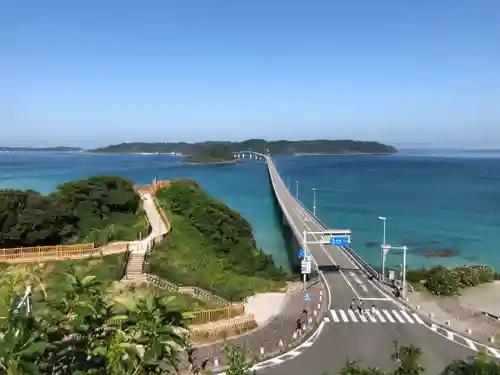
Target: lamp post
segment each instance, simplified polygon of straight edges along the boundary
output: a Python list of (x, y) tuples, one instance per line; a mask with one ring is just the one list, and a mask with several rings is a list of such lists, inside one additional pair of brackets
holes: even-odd
[(299, 182), (297, 179), (296, 184), (296, 200), (300, 199), (299, 198)]
[(378, 219), (383, 221), (383, 243), (381, 252), (382, 264), (382, 276), (381, 278), (383, 282), (385, 278), (385, 265), (386, 255), (386, 251), (384, 247), (386, 244), (386, 224), (387, 218), (385, 217), (379, 216)]
[(316, 188), (312, 188), (313, 194), (313, 215), (316, 216)]
[(397, 250), (403, 250), (403, 254), (402, 275), (402, 281), (403, 299), (406, 300), (406, 292), (407, 288), (406, 283), (406, 264), (407, 250), (407, 246), (393, 246), (387, 244), (383, 245), (382, 244), (382, 249), (388, 251), (392, 249)]

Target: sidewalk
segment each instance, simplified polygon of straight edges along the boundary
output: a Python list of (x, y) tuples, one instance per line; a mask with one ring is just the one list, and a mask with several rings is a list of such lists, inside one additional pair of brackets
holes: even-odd
[[(196, 348), (195, 358), (198, 365), (206, 359), (210, 359), (211, 364), (210, 369), (214, 372), (221, 371), (227, 363), (225, 352), (225, 345), (231, 344), (242, 347), (250, 358), (255, 358), (259, 361), (268, 358), (274, 357), (281, 353), (291, 349), (291, 345), (296, 346), (308, 335), (303, 333), (299, 340), (294, 341), (293, 338), (296, 327), (296, 322), (298, 318), (304, 319), (303, 309), (308, 311), (308, 317), (312, 317), (312, 324), (308, 324), (307, 333), (311, 332), (310, 330), (315, 328), (320, 320), (326, 307), (325, 301), (326, 291), (323, 284), (321, 282), (309, 288), (307, 292), (303, 292), (296, 288), (288, 292), (280, 313), (261, 326), (250, 332), (234, 338), (229, 338), (228, 340), (200, 346)], [(306, 301), (304, 297), (307, 293), (311, 298), (311, 301)], [(317, 316), (312, 315), (315, 309), (317, 312)], [(319, 303), (320, 309), (317, 308)]]
[[(451, 297), (435, 296), (425, 291), (409, 293), (409, 305), (416, 310), (418, 304), (418, 309), (421, 314), (428, 318), (436, 324), (450, 329), (464, 336), (492, 346), (499, 347), (498, 341), (500, 341), (500, 321), (495, 317), (490, 317), (484, 313), (488, 313), (494, 316), (500, 316), (500, 283), (494, 282), (467, 289), (462, 291), (462, 295)], [(493, 343), (490, 339), (494, 336)]]

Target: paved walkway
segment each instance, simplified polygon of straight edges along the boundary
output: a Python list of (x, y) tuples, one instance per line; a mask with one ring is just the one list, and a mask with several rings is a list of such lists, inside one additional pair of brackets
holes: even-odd
[[(225, 352), (225, 348), (227, 344), (233, 344), (243, 348), (249, 357), (261, 359), (264, 358), (269, 358), (290, 349), (289, 345), (293, 344), (293, 337), (297, 326), (296, 322), (298, 318), (304, 319), (303, 309), (308, 311), (308, 317), (313, 317), (313, 311), (317, 310), (320, 317), (325, 309), (325, 300), (320, 301), (320, 293), (324, 296), (326, 292), (322, 283), (318, 283), (308, 289), (307, 293), (302, 292), (296, 285), (293, 289), (289, 291), (283, 304), (281, 312), (253, 331), (226, 341), (222, 341), (197, 347), (195, 357), (199, 365), (204, 359), (210, 359), (211, 363), (211, 370), (215, 372), (223, 368), (227, 363)], [(311, 301), (305, 300), (305, 293), (311, 297)], [(321, 304), (321, 311), (318, 311), (318, 304)]]
[[(489, 317), (483, 313), (487, 312), (500, 317), (500, 282), (494, 282), (463, 290), (461, 296), (447, 297), (438, 297), (426, 292), (419, 292), (409, 293), (409, 304), (414, 308), (418, 305), (422, 314), (430, 318), (434, 323), (446, 327), (472, 339), (495, 346), (500, 347), (497, 342), (500, 342), (500, 322), (497, 318)], [(495, 342), (491, 342), (491, 337), (494, 337)]]

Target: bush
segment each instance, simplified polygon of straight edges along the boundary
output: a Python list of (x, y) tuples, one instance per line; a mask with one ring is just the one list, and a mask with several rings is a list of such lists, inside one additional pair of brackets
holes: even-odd
[(458, 294), (459, 285), (456, 277), (452, 271), (448, 269), (444, 268), (436, 268), (431, 270), (425, 283), (426, 288), (432, 293), (436, 295), (452, 296)]
[(199, 286), (232, 301), (240, 300), (258, 291), (267, 292), (282, 288), (289, 277), (279, 268), (275, 266), (272, 257), (257, 249), (250, 224), (242, 217), (224, 204), (211, 197), (192, 180), (172, 181), (168, 188), (159, 190), (156, 196), (172, 224), (172, 230), (168, 239), (154, 248), (150, 257), (148, 267), (150, 272), (174, 282), (184, 285)]
[[(447, 268), (439, 267), (433, 268), (427, 271), (426, 280), (424, 284), (431, 293), (438, 295), (444, 295), (448, 296), (458, 294), (459, 289), (471, 287), (495, 280), (496, 276), (495, 272), (491, 267), (482, 265), (462, 265), (454, 268)], [(416, 269), (416, 274), (421, 274), (422, 271)]]

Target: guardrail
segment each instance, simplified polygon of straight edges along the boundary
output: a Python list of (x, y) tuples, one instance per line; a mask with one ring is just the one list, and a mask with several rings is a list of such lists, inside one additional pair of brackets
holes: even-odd
[(96, 247), (94, 243), (88, 243), (86, 244), (63, 245), (49, 246), (25, 247), (0, 249), (0, 261), (8, 262), (25, 261), (23, 262), (34, 261), (42, 261), (45, 259), (62, 259), (85, 256), (90, 256), (99, 254), (100, 248)]
[[(351, 248), (347, 246), (341, 246), (341, 248), (351, 256), (361, 267), (366, 272), (371, 276), (378, 278), (378, 272), (370, 265), (365, 261)], [(308, 213), (318, 226), (324, 230), (328, 230), (329, 227), (318, 218), (298, 199), (294, 198), (307, 213)], [(274, 177), (279, 178), (284, 187), (286, 187), (281, 179), (281, 177), (277, 172), (277, 170), (273, 162), (273, 167), (276, 172), (275, 176), (271, 175), (271, 179), (273, 187), (273, 189), (277, 189), (275, 187)], [(300, 239), (303, 235), (297, 231), (296, 229), (296, 234)], [(285, 214), (288, 220), (292, 220), (286, 211)], [(283, 206), (279, 196), (277, 198), (280, 204)], [(271, 169), (268, 167), (270, 175), (272, 173)]]

